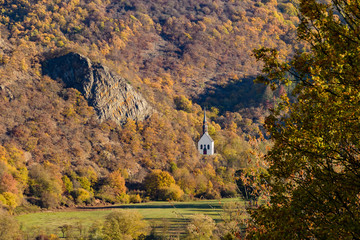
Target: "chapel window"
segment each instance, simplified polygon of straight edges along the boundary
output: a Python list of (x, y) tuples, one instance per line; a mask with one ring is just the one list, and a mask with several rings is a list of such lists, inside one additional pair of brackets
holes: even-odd
[(207, 148), (208, 149), (210, 149), (210, 145), (208, 143)]
[(203, 149), (203, 145), (201, 143), (200, 148), (201, 149)]

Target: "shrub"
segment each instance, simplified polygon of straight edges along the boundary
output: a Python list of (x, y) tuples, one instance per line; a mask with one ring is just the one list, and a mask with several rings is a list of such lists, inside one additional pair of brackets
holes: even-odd
[(3, 210), (0, 209), (0, 239), (3, 240), (8, 240), (21, 239), (21, 235), (20, 226), (16, 219), (7, 212)]
[(174, 179), (168, 172), (159, 170), (154, 170), (145, 177), (144, 182), (145, 188), (147, 193), (151, 198), (156, 200), (161, 199), (162, 199), (162, 194), (163, 190), (162, 189), (166, 187), (170, 187), (172, 184), (176, 184)]
[(133, 203), (141, 203), (142, 200), (139, 194), (132, 194), (128, 197), (130, 197), (130, 202)]
[(148, 234), (150, 230), (149, 224), (144, 220), (141, 214), (135, 211), (129, 210), (120, 210), (111, 213), (107, 216), (102, 229), (103, 237), (104, 240), (116, 240), (135, 239), (139, 236), (143, 234), (144, 235)]
[(116, 198), (116, 201), (122, 203), (122, 204), (126, 204), (130, 203), (130, 196), (128, 194), (124, 193), (120, 195), (119, 194)]
[(73, 191), (73, 184), (71, 180), (65, 175), (62, 178), (63, 184), (67, 193), (69, 193)]
[(181, 200), (181, 199), (184, 194), (184, 193), (179, 186), (175, 184), (172, 184), (168, 187), (164, 187), (159, 189), (158, 195), (158, 199), (161, 200), (173, 200), (177, 201)]
[(58, 206), (60, 202), (61, 195), (59, 193), (51, 192), (42, 192), (40, 198), (41, 196), (41, 207), (46, 208), (53, 208)]
[(117, 200), (115, 196), (112, 188), (108, 185), (103, 185), (96, 196), (98, 198), (102, 199), (102, 200), (110, 203), (114, 203), (118, 201)]
[(216, 226), (215, 222), (211, 217), (201, 214), (197, 214), (193, 216), (191, 221), (187, 226), (186, 231), (187, 229), (187, 239), (206, 240), (211, 239), (212, 236)]
[(4, 193), (0, 194), (0, 205), (2, 204), (11, 211), (12, 211), (18, 206), (20, 202), (19, 203), (19, 198), (14, 194), (10, 192), (2, 192)]
[(88, 191), (82, 188), (79, 188), (75, 190), (74, 189), (73, 194), (74, 198), (78, 204), (80, 204), (86, 201), (89, 201), (92, 196), (91, 195)]
[(88, 239), (91, 240), (101, 240), (105, 239), (102, 237), (104, 236), (102, 230), (103, 232), (103, 225), (99, 222), (95, 222), (90, 226), (89, 230)]

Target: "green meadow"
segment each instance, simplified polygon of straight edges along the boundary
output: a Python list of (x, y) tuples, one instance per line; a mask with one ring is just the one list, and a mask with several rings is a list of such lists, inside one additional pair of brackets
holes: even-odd
[(183, 234), (189, 219), (193, 214), (204, 214), (210, 216), (217, 222), (222, 221), (223, 206), (227, 203), (241, 201), (237, 198), (213, 200), (203, 200), (187, 202), (152, 202), (137, 204), (115, 205), (100, 207), (85, 207), (72, 210), (54, 211), (46, 211), (20, 215), (17, 218), (21, 225), (24, 232), (31, 234), (37, 234), (42, 233), (59, 235), (61, 238), (62, 234), (60, 227), (66, 225), (70, 225), (74, 234), (80, 234), (80, 231), (84, 232), (88, 231), (92, 224), (100, 221), (104, 221), (106, 216), (111, 212), (120, 209), (132, 209), (141, 213), (145, 219), (149, 221), (151, 226), (158, 232), (166, 233), (174, 236)]

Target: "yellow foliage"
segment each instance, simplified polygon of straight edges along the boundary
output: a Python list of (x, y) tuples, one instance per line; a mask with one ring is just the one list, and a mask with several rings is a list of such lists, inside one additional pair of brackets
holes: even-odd
[(221, 34), (215, 29), (213, 29), (212, 32), (212, 34), (215, 38), (220, 39), (221, 39)]
[(202, 21), (207, 25), (212, 24), (214, 21), (215, 20), (211, 17), (204, 17)]
[(20, 198), (13, 193), (9, 192), (4, 192), (0, 194), (0, 202), (2, 202), (5, 206), (9, 208), (10, 211), (14, 210), (20, 203)]
[(126, 191), (125, 183), (125, 179), (123, 178), (120, 169), (109, 174), (107, 181), (108, 181), (110, 187), (112, 187), (115, 194), (119, 196), (122, 194), (124, 194)]
[(185, 32), (184, 31), (184, 35), (189, 39), (192, 40), (192, 38), (190, 34)]
[(20, 63), (21, 69), (21, 70), (26, 71), (28, 70), (28, 66), (26, 62), (25, 58), (23, 58)]
[(82, 203), (90, 199), (91, 197), (90, 193), (86, 190), (82, 188), (78, 188), (75, 193), (76, 197), (76, 202), (78, 203)]

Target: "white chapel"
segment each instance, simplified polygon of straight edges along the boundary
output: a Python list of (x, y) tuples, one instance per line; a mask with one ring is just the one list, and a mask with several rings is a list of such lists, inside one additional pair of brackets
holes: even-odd
[(203, 131), (203, 134), (198, 143), (198, 150), (200, 154), (207, 155), (213, 155), (214, 153), (214, 142), (213, 140), (208, 133), (208, 127), (206, 119), (206, 113), (204, 109)]

